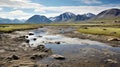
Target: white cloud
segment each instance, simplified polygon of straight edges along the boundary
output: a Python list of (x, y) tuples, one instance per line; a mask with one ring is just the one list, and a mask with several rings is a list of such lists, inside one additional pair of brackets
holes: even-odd
[(36, 3), (34, 3), (30, 0), (0, 0), (0, 7), (4, 7), (17, 8), (22, 8), (31, 9), (32, 8), (33, 9), (42, 7), (43, 5)]
[(14, 10), (16, 11), (6, 12), (0, 12), (0, 17), (5, 18), (16, 19), (14, 18), (21, 19), (27, 19), (33, 15), (33, 14), (26, 13), (20, 10)]
[(103, 3), (99, 0), (80, 0), (82, 3), (87, 4), (101, 4)]
[[(30, 0), (0, 0), (0, 17), (6, 18), (10, 18), (12, 19), (16, 18), (21, 19), (27, 19), (33, 15), (35, 15), (31, 13), (33, 12), (29, 13), (27, 13), (21, 10), (22, 9), (34, 9), (34, 13), (47, 16), (48, 17), (53, 17), (65, 12), (71, 12), (77, 14), (79, 14), (90, 13), (88, 12), (92, 13), (97, 14), (102, 11), (108, 9), (115, 8), (120, 8), (119, 5), (120, 7), (120, 4), (109, 4), (109, 7), (107, 3), (107, 5), (95, 6), (65, 6), (53, 7), (55, 6), (51, 7), (53, 6), (50, 7), (46, 6), (36, 3), (34, 3)], [(101, 4), (103, 2), (96, 0), (78, 0), (81, 1), (87, 4), (93, 4), (93, 3), (97, 4)], [(1, 9), (5, 7), (7, 7), (16, 9), (16, 10), (8, 12), (3, 12), (3, 9)], [(48, 13), (50, 12), (56, 12), (54, 13)]]
[(2, 9), (4, 8), (0, 8), (0, 11), (4, 10)]
[[(47, 13), (47, 11), (54, 11), (54, 12), (58, 12), (59, 14), (64, 12), (72, 12), (76, 14), (84, 14), (84, 13), (89, 13), (90, 12), (90, 13), (98, 14), (100, 12), (107, 9), (111, 9), (111, 8), (120, 8), (119, 6), (105, 6), (105, 5), (104, 6), (61, 6), (61, 7), (43, 7), (43, 8), (37, 9), (35, 11), (38, 11), (39, 12), (39, 11), (46, 11), (46, 16), (48, 14), (48, 16), (52, 16), (52, 14), (49, 14)], [(53, 16), (55, 16), (55, 14), (53, 14)], [(56, 15), (58, 15), (56, 14)]]
[(43, 15), (49, 18), (50, 17), (54, 17), (60, 15), (60, 13), (44, 13), (46, 14), (41, 14), (39, 15)]

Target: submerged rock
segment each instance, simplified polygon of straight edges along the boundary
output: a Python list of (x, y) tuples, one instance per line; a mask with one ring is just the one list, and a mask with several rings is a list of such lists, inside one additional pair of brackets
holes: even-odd
[(61, 44), (61, 42), (54, 42), (57, 44)]
[(40, 37), (44, 37), (42, 36), (37, 36)]

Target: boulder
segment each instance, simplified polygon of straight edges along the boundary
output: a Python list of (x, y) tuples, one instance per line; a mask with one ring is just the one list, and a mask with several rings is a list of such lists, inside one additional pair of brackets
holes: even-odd
[(12, 55), (12, 59), (14, 60), (18, 60), (20, 58), (16, 55)]
[(54, 57), (52, 58), (59, 60), (65, 60), (65, 57), (61, 55), (55, 54), (51, 56)]
[(26, 40), (26, 43), (29, 43), (30, 41), (31, 40)]
[(12, 60), (16, 60), (20, 59), (17, 55), (13, 55), (9, 57), (7, 57), (7, 59)]

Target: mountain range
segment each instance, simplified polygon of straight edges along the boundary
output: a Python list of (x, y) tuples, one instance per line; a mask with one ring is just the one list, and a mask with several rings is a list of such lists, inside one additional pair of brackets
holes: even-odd
[(55, 23), (64, 22), (76, 22), (90, 20), (97, 20), (101, 19), (99, 20), (103, 19), (112, 20), (110, 19), (116, 18), (120, 19), (120, 9), (114, 8), (112, 9), (105, 10), (101, 12), (96, 15), (91, 13), (81, 14), (75, 15), (74, 13), (68, 12), (63, 13), (55, 17), (52, 17), (48, 18), (45, 16), (39, 15), (35, 15), (31, 17), (25, 21), (26, 20), (20, 20), (16, 19), (12, 20), (10, 19), (0, 18), (0, 23), (25, 23), (23, 22), (28, 23), (46, 23), (57, 22)]
[[(101, 12), (96, 15), (91, 13), (83, 14), (79, 15), (81, 14), (75, 15), (74, 13), (68, 12), (63, 13), (58, 16), (54, 17), (47, 18), (46, 16), (46, 20), (42, 21), (41, 20), (37, 21), (37, 23), (46, 22), (57, 22), (55, 23), (62, 22), (76, 22), (89, 20), (93, 20), (106, 19), (106, 17), (108, 21), (109, 19), (113, 18), (111, 19), (116, 18), (120, 18), (120, 9), (115, 8), (111, 9), (105, 10)], [(28, 23), (28, 20), (33, 20), (32, 21), (34, 23), (36, 23), (36, 21), (34, 17), (33, 15), (32, 17), (27, 20)], [(45, 19), (41, 17), (42, 18), (37, 18), (40, 19)], [(30, 23), (31, 21), (29, 21)]]
[(76, 17), (76, 15), (72, 13), (68, 12), (64, 12), (66, 13), (61, 14), (58, 16), (49, 18), (51, 21), (56, 22), (63, 22), (67, 21)]
[(81, 15), (76, 15), (70, 12), (66, 12), (59, 15), (59, 16), (47, 18), (47, 17), (39, 15), (35, 15), (29, 18), (26, 22), (29, 23), (44, 23), (57, 22), (57, 23), (60, 22), (64, 22), (77, 21), (82, 21), (87, 20), (94, 17), (95, 15), (91, 13), (89, 13)]
[(15, 23), (24, 23), (25, 21), (26, 20), (22, 20), (14, 19), (13, 20), (4, 18), (0, 18), (0, 24), (4, 24)]

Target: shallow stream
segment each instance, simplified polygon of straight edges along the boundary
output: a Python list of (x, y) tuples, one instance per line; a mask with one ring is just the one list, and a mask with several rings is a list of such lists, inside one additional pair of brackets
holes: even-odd
[[(95, 41), (93, 41), (85, 39), (72, 38), (68, 37), (58, 34), (54, 35), (56, 34), (53, 35), (48, 33), (46, 28), (41, 28), (36, 30), (30, 31), (34, 33), (34, 35), (30, 35), (27, 39), (31, 40), (30, 41), (29, 45), (30, 44), (33, 48), (34, 47), (38, 45), (44, 45), (48, 48), (51, 48), (53, 52), (53, 54), (57, 54), (65, 56), (66, 60), (65, 58), (65, 62), (67, 60), (74, 60), (87, 59), (88, 61), (92, 61), (91, 60), (96, 62), (100, 62), (105, 61), (108, 59), (111, 59), (117, 62), (120, 62), (120, 47), (114, 47), (110, 46), (107, 44)], [(41, 60), (44, 63), (51, 63), (51, 61), (58, 61), (56, 60), (51, 57), (48, 57)]]

